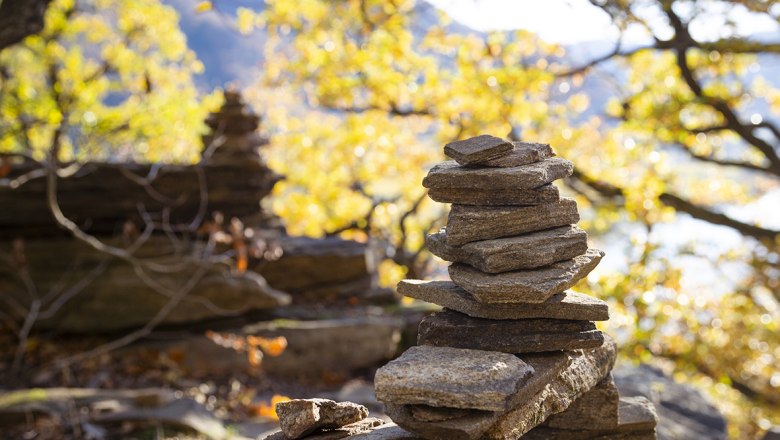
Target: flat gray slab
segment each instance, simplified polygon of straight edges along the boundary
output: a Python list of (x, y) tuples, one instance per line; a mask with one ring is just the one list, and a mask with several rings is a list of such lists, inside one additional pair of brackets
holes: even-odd
[(538, 188), (555, 180), (570, 176), (573, 171), (573, 163), (564, 159), (553, 157), (534, 163), (510, 168), (470, 167), (459, 166), (456, 161), (445, 161), (434, 166), (423, 180), (423, 186), (427, 188), (446, 188), (511, 189), (517, 190)]
[(397, 290), (400, 294), (413, 298), (432, 303), (475, 317), (491, 319), (517, 319), (540, 318), (563, 319), (594, 321), (605, 321), (609, 319), (608, 305), (603, 301), (593, 297), (572, 291), (567, 291), (555, 294), (542, 303), (512, 303), (490, 304), (478, 301), (468, 292), (451, 281), (438, 281), (404, 280), (399, 283)]
[(446, 310), (426, 316), (420, 323), (418, 333), (418, 344), (422, 345), (441, 346), (503, 352), (513, 354), (595, 348), (601, 346), (604, 340), (604, 334), (596, 328), (593, 322), (581, 321), (545, 319), (499, 320), (475, 318), (458, 312)]
[(497, 274), (488, 274), (462, 263), (456, 263), (449, 266), (449, 274), (453, 282), (472, 294), (477, 301), (488, 303), (542, 303), (546, 301), (552, 296), (573, 286), (581, 279), (588, 275), (598, 264), (604, 255), (602, 251), (590, 248), (585, 254), (536, 269), (505, 272)]
[[(306, 440), (337, 440), (362, 434), (367, 434), (385, 425), (385, 422), (380, 418), (369, 417), (357, 422), (331, 429), (323, 430), (319, 430), (305, 436)], [(278, 431), (267, 436), (262, 440), (291, 440), (282, 431)]]
[(444, 153), (462, 165), (476, 164), (487, 160), (494, 159), (512, 152), (514, 148), (513, 144), (503, 139), (489, 135), (481, 135), (467, 139), (451, 142), (445, 145), (444, 149)]
[(483, 161), (478, 164), (482, 166), (499, 167), (513, 167), (538, 162), (544, 159), (555, 156), (555, 154), (549, 144), (526, 142), (512, 142), (513, 148), (510, 152), (497, 158)]
[[(436, 422), (415, 420), (409, 405), (387, 405), (388, 414), (400, 427), (426, 438), (448, 438), (465, 440), (488, 439), (517, 439), (555, 413), (564, 411), (573, 401), (592, 388), (608, 374), (614, 364), (617, 349), (614, 341), (607, 337), (601, 348), (544, 354), (526, 354), (518, 356), (534, 368), (534, 373), (518, 393), (521, 398), (513, 399), (514, 405), (511, 410), (504, 412), (470, 411), (466, 416), (459, 412), (457, 417)], [(450, 410), (444, 408), (428, 410), (428, 413), (438, 410), (443, 414)]]
[(446, 243), (446, 230), (426, 236), (426, 245), (433, 254), (447, 261), (465, 263), (470, 265), (481, 271), (489, 273), (499, 273), (524, 269), (531, 269), (546, 266), (556, 262), (570, 259), (587, 252), (587, 235), (585, 231), (573, 225), (512, 237), (502, 238), (472, 242), (459, 247), (451, 246)]
[(443, 203), (450, 203), (468, 205), (491, 206), (509, 205), (528, 206), (554, 202), (560, 199), (559, 189), (554, 184), (547, 184), (537, 188), (527, 189), (517, 189), (513, 188), (497, 189), (455, 188), (442, 187), (438, 188), (429, 188), (428, 193), (429, 197), (435, 201)]
[(532, 206), (489, 206), (453, 205), (448, 216), (447, 228), (447, 245), (458, 246), (471, 242), (496, 238), (508, 237), (577, 223), (580, 219), (576, 203), (573, 199), (565, 198), (556, 202)]
[(618, 421), (620, 396), (611, 374), (610, 374), (590, 390), (575, 401), (563, 412), (553, 415), (545, 421), (544, 425), (551, 428), (574, 430), (612, 429), (618, 426)]
[(405, 404), (422, 404), (441, 407), (448, 407), (494, 411), (506, 411), (509, 400), (533, 372), (533, 368), (518, 358), (511, 354), (444, 347), (416, 346), (407, 350), (399, 357), (378, 370), (375, 377), (375, 391), (378, 399), (384, 403)]
[(276, 405), (276, 411), (279, 417), (281, 430), (288, 439), (298, 439), (319, 429), (334, 429), (360, 421), (368, 416), (368, 409), (364, 406), (349, 402), (337, 402), (326, 399), (294, 399), (286, 402), (281, 402)]

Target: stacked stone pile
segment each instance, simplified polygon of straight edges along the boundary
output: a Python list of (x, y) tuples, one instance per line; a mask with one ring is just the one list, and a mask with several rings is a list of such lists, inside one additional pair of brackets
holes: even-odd
[(453, 159), (433, 167), (423, 182), (433, 200), (453, 204), (446, 228), (427, 237), (426, 244), (432, 253), (452, 263), (448, 270), (452, 281), (403, 280), (398, 291), (407, 296), (443, 306), (443, 311), (427, 316), (419, 326), (418, 344), (376, 372), (375, 386), (378, 399), (386, 404), (388, 415), (404, 429), (426, 439), (515, 439), (519, 437), (557, 439), (655, 439), (656, 416), (651, 404), (643, 398), (620, 399), (610, 373), (617, 353), (614, 341), (596, 328), (594, 322), (609, 319), (607, 303), (568, 289), (594, 269), (605, 253), (588, 247), (586, 233), (575, 225), (579, 218), (575, 201), (561, 197), (553, 181), (572, 175), (573, 163), (555, 156), (549, 145), (519, 142), (511, 143), (488, 135), (448, 144), (444, 152)]

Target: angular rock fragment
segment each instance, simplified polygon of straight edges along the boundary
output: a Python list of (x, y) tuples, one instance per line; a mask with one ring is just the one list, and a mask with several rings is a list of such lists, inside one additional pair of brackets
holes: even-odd
[(434, 166), (423, 180), (423, 186), (427, 188), (472, 188), (489, 190), (502, 189), (524, 190), (536, 188), (554, 181), (571, 175), (573, 171), (573, 165), (569, 160), (553, 157), (535, 163), (509, 168), (475, 168), (459, 166), (456, 161), (446, 161)]
[(497, 158), (480, 162), (479, 165), (493, 167), (513, 167), (538, 162), (544, 159), (555, 156), (555, 154), (549, 144), (526, 142), (512, 142), (513, 148), (511, 152)]
[(417, 346), (409, 349), (399, 357), (378, 370), (375, 377), (375, 390), (378, 400), (386, 403), (405, 404), (420, 404), (492, 411), (505, 411), (510, 399), (534, 371), (531, 367), (516, 357), (505, 353), (501, 353), (443, 347)]
[(481, 135), (468, 139), (451, 142), (445, 145), (444, 149), (444, 153), (462, 165), (478, 164), (484, 161), (497, 158), (511, 152), (514, 147), (512, 143), (490, 135)]
[(554, 184), (547, 184), (537, 188), (527, 189), (516, 189), (512, 188), (502, 189), (488, 189), (454, 188), (443, 187), (439, 188), (430, 188), (428, 192), (429, 197), (437, 202), (467, 205), (490, 206), (510, 205), (523, 206), (528, 206), (554, 202), (560, 199), (559, 189)]
[(475, 269), (467, 264), (457, 263), (450, 265), (449, 270), (450, 278), (458, 285), (470, 293), (477, 301), (487, 303), (542, 303), (546, 301), (552, 296), (575, 285), (578, 281), (588, 275), (598, 264), (605, 255), (601, 250), (590, 249), (584, 254), (537, 269), (506, 272), (495, 274), (488, 274)]
[(366, 407), (350, 402), (337, 402), (326, 399), (296, 399), (276, 404), (276, 409), (279, 419), (282, 432), (289, 439), (297, 439), (320, 429), (332, 429), (355, 423), (367, 417), (368, 411)]
[[(516, 439), (541, 423), (552, 414), (564, 411), (571, 403), (602, 380), (612, 368), (616, 355), (616, 347), (614, 341), (606, 335), (604, 344), (600, 348), (567, 352), (524, 354), (519, 357), (534, 368), (534, 373), (512, 399), (513, 408), (507, 412), (472, 411), (467, 415), (438, 422), (421, 422), (413, 418), (408, 405), (387, 404), (388, 414), (398, 425), (411, 432), (426, 438), (445, 438), (469, 440), (484, 439)], [(445, 413), (446, 407), (439, 410)]]
[(512, 206), (483, 206), (453, 205), (449, 214), (447, 226), (447, 244), (454, 246), (459, 246), (470, 242), (518, 235), (577, 223), (580, 219), (576, 203), (573, 199), (564, 198), (557, 202), (535, 206), (522, 207)]
[(578, 321), (545, 319), (493, 320), (471, 317), (467, 315), (445, 309), (446, 310), (426, 316), (419, 325), (418, 344), (501, 352), (514, 354), (594, 348), (601, 346), (605, 336), (590, 321)]
[(484, 272), (491, 273), (498, 273), (524, 269), (531, 269), (544, 266), (560, 261), (571, 259), (587, 251), (587, 233), (576, 226), (572, 225), (518, 236), (467, 243), (459, 248), (446, 244), (446, 230), (426, 236), (426, 245), (433, 254), (447, 261), (466, 263)]
[(608, 305), (603, 301), (590, 296), (571, 291), (557, 293), (541, 303), (510, 303), (490, 304), (478, 301), (468, 292), (451, 281), (438, 281), (404, 280), (398, 284), (398, 292), (403, 295), (442, 306), (475, 317), (490, 319), (515, 319), (544, 318), (595, 321), (605, 321), (609, 319)]
[(544, 425), (551, 428), (577, 430), (614, 429), (618, 424), (618, 420), (620, 397), (612, 376), (610, 373), (606, 378), (574, 402), (563, 412), (553, 415), (545, 421)]

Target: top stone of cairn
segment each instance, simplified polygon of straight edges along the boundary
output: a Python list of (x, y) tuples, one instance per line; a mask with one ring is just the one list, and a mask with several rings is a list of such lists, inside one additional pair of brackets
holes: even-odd
[(469, 139), (451, 142), (444, 147), (445, 154), (453, 159), (460, 165), (469, 165), (478, 164), (485, 161), (498, 158), (505, 155), (514, 149), (512, 143), (490, 135), (481, 135)]

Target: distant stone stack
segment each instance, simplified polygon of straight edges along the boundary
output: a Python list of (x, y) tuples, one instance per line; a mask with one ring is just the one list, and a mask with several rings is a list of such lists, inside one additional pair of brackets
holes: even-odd
[(553, 181), (572, 175), (573, 163), (556, 157), (549, 145), (508, 141), (485, 135), (448, 144), (443, 151), (454, 160), (435, 165), (423, 181), (432, 200), (453, 204), (446, 228), (427, 237), (426, 244), (432, 253), (452, 263), (448, 270), (452, 281), (403, 280), (398, 287), (400, 294), (444, 306), (443, 311), (427, 316), (419, 325), (418, 344), (376, 372), (375, 386), (378, 399), (386, 404), (388, 415), (401, 427), (425, 439), (515, 439), (520, 437), (546, 439), (655, 439), (656, 416), (651, 403), (643, 398), (620, 399), (611, 375), (616, 355), (615, 342), (593, 324), (610, 318), (606, 302), (568, 289), (594, 269), (605, 253), (588, 247), (586, 232), (574, 225), (580, 220), (575, 201), (561, 197)]

